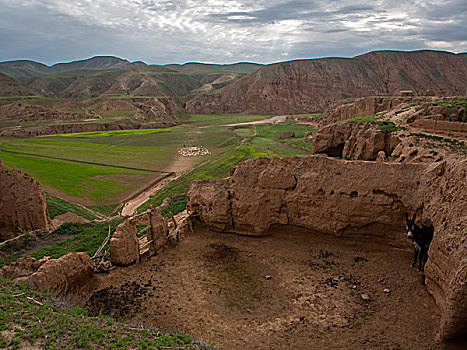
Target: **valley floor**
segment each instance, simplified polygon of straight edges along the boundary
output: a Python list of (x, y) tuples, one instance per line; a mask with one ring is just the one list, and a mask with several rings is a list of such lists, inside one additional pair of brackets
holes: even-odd
[(412, 256), (408, 245), (407, 250), (366, 241), (345, 240), (288, 227), (274, 229), (271, 236), (257, 238), (210, 232), (200, 229), (166, 251), (140, 264), (114, 270), (108, 275), (102, 276), (98, 292), (94, 293), (88, 304), (91, 314), (101, 312), (126, 319), (129, 323), (149, 327), (159, 327), (168, 331), (182, 331), (224, 349), (460, 349), (461, 345), (437, 343), (436, 338), (439, 316), (435, 303), (422, 283), (422, 276), (410, 266)]

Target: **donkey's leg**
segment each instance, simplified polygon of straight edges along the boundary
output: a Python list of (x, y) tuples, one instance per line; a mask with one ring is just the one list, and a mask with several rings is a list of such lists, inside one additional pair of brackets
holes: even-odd
[(412, 264), (412, 267), (415, 267), (416, 265), (418, 254), (418, 250), (415, 246), (414, 249), (414, 260)]
[(424, 264), (426, 252), (424, 249), (420, 249), (419, 258), (419, 262), (418, 271), (423, 271)]
[(428, 250), (425, 250), (424, 253), (424, 257), (422, 261), (422, 266), (421, 271), (424, 271), (424, 267), (426, 264), (428, 257)]

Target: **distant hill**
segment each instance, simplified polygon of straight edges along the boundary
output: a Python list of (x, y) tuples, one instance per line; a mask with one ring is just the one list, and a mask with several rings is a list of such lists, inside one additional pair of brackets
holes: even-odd
[(111, 56), (96, 56), (91, 58), (82, 60), (74, 61), (66, 63), (60, 63), (50, 66), (27, 60), (21, 60), (0, 62), (0, 72), (8, 75), (21, 82), (28, 82), (33, 78), (45, 75), (70, 71), (79, 70), (123, 70), (138, 66), (145, 66), (146, 64), (142, 62), (130, 62), (127, 60)]
[(214, 93), (200, 95), (187, 102), (186, 108), (189, 113), (223, 113), (228, 112), (245, 113), (301, 113), (322, 112), (331, 102), (350, 97), (360, 97), (376, 95), (395, 95), (401, 90), (411, 90), (416, 94), (421, 94), (430, 89), (438, 95), (465, 95), (467, 76), (467, 53), (457, 54), (446, 52), (424, 50), (411, 52), (385, 51), (376, 51), (350, 59), (344, 58), (329, 58), (291, 61), (264, 66), (245, 76), (236, 80)]
[(72, 98), (82, 98), (104, 96), (141, 96), (172, 97), (180, 101), (193, 90), (199, 87), (202, 83), (195, 78), (158, 66), (142, 66), (124, 70), (79, 70), (41, 76), (30, 82), (29, 86), (44, 95), (48, 96)]
[(43, 64), (32, 61), (26, 60), (18, 60), (16, 61), (0, 62), (0, 72), (5, 74), (13, 78), (18, 81), (22, 82), (26, 82), (32, 78), (42, 75), (50, 73), (50, 67)]
[(93, 58), (65, 63), (59, 63), (52, 66), (25, 60), (18, 61), (0, 62), (0, 71), (19, 81), (46, 96), (70, 98), (83, 98), (114, 95), (123, 96), (142, 96), (173, 97), (179, 104), (194, 96), (199, 91), (209, 91), (217, 89), (237, 78), (253, 71), (262, 65), (252, 63), (240, 63), (228, 65), (222, 65), (195, 63), (189, 63), (181, 65), (147, 65), (142, 62), (134, 62), (111, 56), (97, 56)]
[(25, 96), (36, 95), (37, 93), (31, 89), (19, 83), (10, 77), (4, 74), (0, 73), (0, 96)]
[(145, 66), (146, 64), (142, 62), (131, 63), (127, 60), (111, 56), (96, 56), (89, 59), (74, 61), (66, 63), (59, 63), (54, 65), (50, 67), (50, 73), (57, 73), (76, 70), (124, 70), (134, 66)]

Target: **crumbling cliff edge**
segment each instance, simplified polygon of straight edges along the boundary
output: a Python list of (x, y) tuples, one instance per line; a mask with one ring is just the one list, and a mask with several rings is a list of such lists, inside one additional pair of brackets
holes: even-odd
[(42, 230), (47, 231), (51, 229), (52, 225), (48, 212), (45, 195), (39, 183), (30, 176), (18, 170), (6, 170), (0, 159), (0, 238), (4, 240), (12, 238), (23, 231)]

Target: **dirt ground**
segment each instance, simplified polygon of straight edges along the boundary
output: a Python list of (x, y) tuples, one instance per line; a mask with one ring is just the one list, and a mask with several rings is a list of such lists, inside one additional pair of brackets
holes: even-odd
[(436, 343), (436, 332), (440, 314), (433, 300), (422, 283), (422, 276), (410, 266), (412, 256), (408, 245), (406, 250), (394, 248), (384, 244), (340, 239), (334, 237), (287, 227), (274, 229), (271, 236), (258, 238), (216, 233), (199, 229), (162, 253), (141, 264), (113, 270), (110, 274), (101, 276), (99, 287), (88, 302), (91, 312), (102, 312), (123, 319), (132, 324), (158, 328), (168, 331), (182, 331), (224, 349), (462, 349), (460, 344)]

